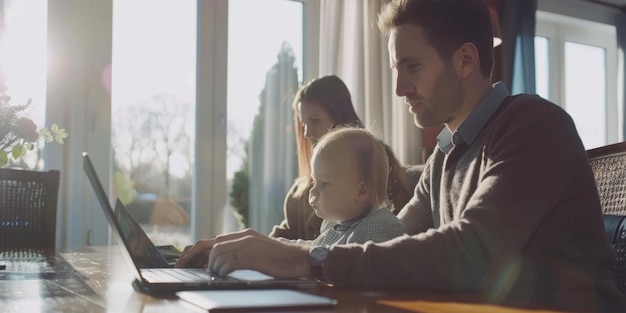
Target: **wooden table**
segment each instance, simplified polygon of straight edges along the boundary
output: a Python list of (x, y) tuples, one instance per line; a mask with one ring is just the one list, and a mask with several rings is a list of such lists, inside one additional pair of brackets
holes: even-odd
[[(6, 312), (196, 312), (204, 312), (197, 307), (176, 299), (176, 296), (164, 297), (154, 297), (134, 291), (131, 284), (134, 277), (118, 246), (88, 247), (59, 253), (54, 262), (55, 273), (40, 275), (36, 274), (18, 275), (5, 273), (0, 275), (0, 312)], [(369, 291), (340, 288), (320, 287), (315, 289), (306, 291), (338, 299), (338, 306), (330, 310), (317, 312), (468, 312), (476, 311), (487, 312), (531, 312), (522, 310), (501, 307), (472, 305), (467, 303), (476, 302), (476, 298), (470, 295), (457, 295), (411, 291)]]

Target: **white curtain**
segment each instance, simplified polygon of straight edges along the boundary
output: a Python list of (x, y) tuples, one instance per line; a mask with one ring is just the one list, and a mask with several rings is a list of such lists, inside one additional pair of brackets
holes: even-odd
[(366, 126), (392, 147), (398, 159), (404, 164), (422, 164), (422, 148), (421, 131), (414, 125), (412, 116), (401, 99), (395, 95), (395, 82), (390, 68), (387, 41), (379, 32), (376, 23), (377, 15), (386, 0), (321, 0), (320, 25), (320, 49), (319, 76), (334, 74), (344, 80), (352, 95), (352, 99), (357, 113)]

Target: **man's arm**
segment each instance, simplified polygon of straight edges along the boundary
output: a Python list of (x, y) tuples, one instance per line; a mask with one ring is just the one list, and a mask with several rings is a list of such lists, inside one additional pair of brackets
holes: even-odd
[[(570, 117), (551, 105), (523, 103), (531, 107), (511, 114), (511, 119), (492, 131), (479, 155), (480, 170), (478, 183), (459, 216), (446, 225), (412, 236), (405, 236), (380, 244), (337, 246), (332, 248), (325, 269), (325, 278), (336, 283), (366, 287), (403, 287), (454, 290), (479, 290), (508, 271), (509, 281), (515, 281), (524, 260), (524, 249), (540, 240), (544, 246), (550, 238), (534, 238), (537, 231), (563, 201), (580, 202), (591, 190), (584, 174), (586, 156)], [(412, 207), (424, 211), (419, 202), (404, 208), (402, 217), (410, 216)], [(562, 235), (559, 230), (555, 230), (554, 235)], [(578, 207), (587, 205), (581, 202)], [(553, 250), (545, 253), (558, 253)]]

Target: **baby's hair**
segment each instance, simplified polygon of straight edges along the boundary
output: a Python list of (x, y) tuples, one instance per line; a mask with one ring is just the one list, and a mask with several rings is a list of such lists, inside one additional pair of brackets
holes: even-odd
[(325, 149), (332, 146), (341, 146), (348, 147), (352, 152), (357, 164), (357, 169), (358, 173), (370, 191), (371, 197), (371, 204), (378, 207), (388, 206), (388, 200), (387, 191), (389, 168), (389, 164), (385, 146), (382, 142), (366, 129), (354, 127), (339, 127), (333, 129), (323, 136), (314, 148), (313, 154), (317, 154), (321, 152)]

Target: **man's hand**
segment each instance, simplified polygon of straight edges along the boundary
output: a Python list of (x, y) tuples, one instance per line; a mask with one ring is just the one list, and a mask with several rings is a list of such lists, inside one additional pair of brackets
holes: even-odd
[(176, 268), (190, 267), (199, 268), (206, 268), (208, 265), (208, 255), (212, 246), (214, 245), (215, 238), (210, 239), (201, 240), (192, 246), (186, 246), (183, 251), (181, 255), (175, 265)]
[(175, 266), (176, 267), (202, 267), (206, 268), (208, 264), (208, 257), (213, 245), (217, 242), (232, 240), (246, 236), (250, 232), (255, 232), (251, 230), (247, 229), (242, 231), (216, 236), (218, 237), (198, 241), (192, 246), (186, 246)]
[[(216, 237), (210, 245), (209, 269), (213, 272), (217, 273), (221, 275), (226, 275), (235, 270), (240, 269), (253, 269), (274, 277), (289, 278), (306, 277), (310, 276), (310, 269), (308, 257), (308, 247), (288, 243), (284, 243), (260, 234), (252, 230), (249, 229), (235, 233)], [(204, 242), (202, 248), (207, 246)]]

